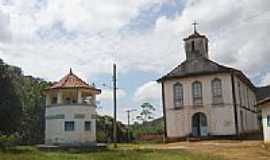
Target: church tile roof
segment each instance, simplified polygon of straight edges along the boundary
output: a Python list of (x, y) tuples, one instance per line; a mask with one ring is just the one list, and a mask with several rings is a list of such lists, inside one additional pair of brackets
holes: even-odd
[(161, 82), (163, 82), (162, 81), (171, 79), (188, 77), (202, 75), (207, 75), (219, 73), (232, 73), (232, 72), (242, 80), (253, 89), (255, 90), (255, 87), (249, 79), (239, 70), (222, 65), (219, 64), (204, 57), (197, 57), (196, 59), (190, 60), (186, 60), (182, 63), (176, 67), (170, 72), (156, 81)]

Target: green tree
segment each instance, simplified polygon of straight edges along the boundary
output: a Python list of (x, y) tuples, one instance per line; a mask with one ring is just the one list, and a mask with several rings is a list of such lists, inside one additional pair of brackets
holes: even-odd
[(153, 105), (147, 102), (143, 103), (140, 107), (141, 107), (141, 111), (139, 115), (137, 116), (136, 117), (137, 120), (143, 123), (148, 122), (146, 121), (152, 120), (154, 119), (153, 114), (156, 109), (155, 108)]
[(17, 90), (18, 83), (21, 75), (22, 75), (21, 69), (17, 67), (6, 65), (1, 59), (0, 61), (0, 119), (0, 131), (4, 134), (9, 135), (14, 133), (18, 131), (20, 125), (22, 114), (22, 107), (19, 95), (19, 90)]
[(20, 131), (20, 134), (22, 138), (23, 143), (28, 144), (44, 143), (43, 142), (44, 138), (45, 122), (45, 96), (43, 93), (44, 89), (48, 87), (50, 83), (47, 82), (41, 79), (32, 77), (30, 76), (25, 76), (22, 78), (21, 85), (21, 93), (20, 97), (22, 102), (23, 112)]
[[(97, 142), (111, 142), (113, 137), (113, 118), (109, 116), (103, 116), (97, 115), (96, 120), (96, 130)], [(125, 125), (118, 121), (117, 124), (117, 138), (118, 142), (127, 142), (128, 138), (127, 131), (127, 129)]]
[(0, 59), (0, 134), (6, 135), (10, 135), (16, 132), (21, 138), (23, 144), (29, 144), (42, 143), (44, 139), (45, 109), (45, 98), (43, 94), (44, 89), (48, 87), (50, 83), (38, 78), (35, 78), (31, 76), (24, 76), (20, 68), (6, 64)]

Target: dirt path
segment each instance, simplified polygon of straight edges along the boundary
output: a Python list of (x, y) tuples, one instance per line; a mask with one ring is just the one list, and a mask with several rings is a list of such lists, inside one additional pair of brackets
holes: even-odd
[(207, 153), (211, 155), (215, 155), (224, 157), (225, 159), (232, 160), (270, 160), (270, 149), (265, 149), (265, 148), (261, 141), (232, 141), (226, 140), (228, 141), (213, 141), (191, 142), (183, 142), (164, 144), (155, 146), (155, 148), (164, 149), (182, 149), (198, 153), (202, 152), (203, 153)]

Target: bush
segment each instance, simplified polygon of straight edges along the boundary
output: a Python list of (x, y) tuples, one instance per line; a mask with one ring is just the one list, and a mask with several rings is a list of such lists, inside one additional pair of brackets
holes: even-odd
[(96, 137), (97, 142), (102, 142), (103, 143), (107, 142), (107, 134), (106, 136), (105, 132), (99, 132), (101, 131), (97, 132)]
[(17, 139), (16, 135), (0, 135), (0, 149), (5, 150), (10, 149), (10, 148), (15, 146), (17, 141)]

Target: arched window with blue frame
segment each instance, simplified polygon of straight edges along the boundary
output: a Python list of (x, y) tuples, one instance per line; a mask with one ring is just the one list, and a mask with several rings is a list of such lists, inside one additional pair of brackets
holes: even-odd
[(203, 105), (203, 100), (202, 87), (202, 83), (198, 81), (196, 81), (192, 83), (192, 88), (193, 104), (195, 106), (199, 106)]
[(177, 108), (182, 108), (183, 106), (183, 85), (180, 83), (176, 83), (176, 85), (175, 83), (173, 87), (174, 99), (174, 107)]
[(212, 80), (211, 84), (212, 92), (212, 96), (213, 104), (222, 104), (223, 102), (222, 87), (222, 81), (218, 78), (216, 78)]

